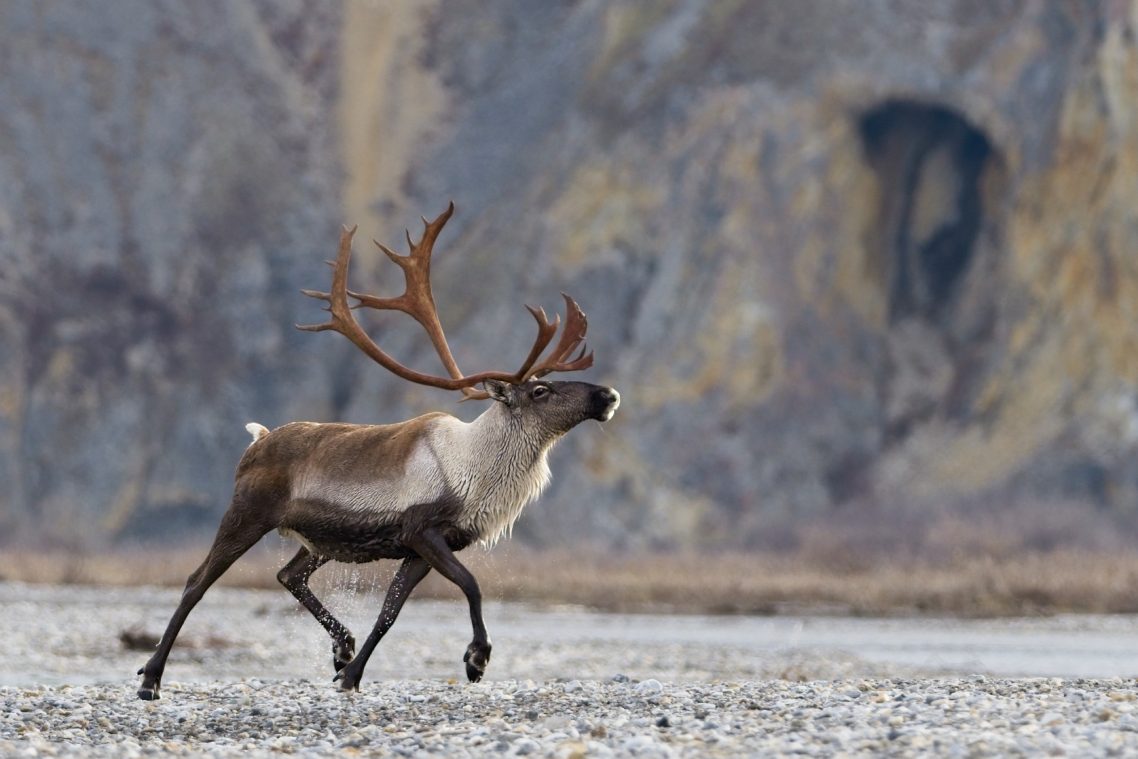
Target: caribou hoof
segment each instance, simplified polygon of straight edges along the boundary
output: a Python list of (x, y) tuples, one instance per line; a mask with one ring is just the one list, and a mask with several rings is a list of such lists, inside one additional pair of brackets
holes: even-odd
[(332, 680), (335, 682), (339, 682), (339, 686), (342, 691), (354, 692), (359, 692), (359, 683), (361, 675), (357, 668), (352, 666), (352, 662), (347, 662), (339, 671)]
[(466, 665), (466, 670), (467, 676), (470, 682), (476, 682), (480, 681), (490, 660), (491, 647), (489, 643), (484, 643), (472, 642), (468, 647), (463, 659)]
[(142, 687), (137, 691), (137, 695), (140, 700), (149, 701), (159, 700), (160, 696), (159, 690), (156, 685), (154, 688)]
[(137, 696), (140, 700), (149, 701), (158, 700), (160, 697), (158, 680), (152, 680), (151, 677), (145, 675), (145, 667), (138, 670), (137, 674), (144, 676), (143, 682), (137, 692)]

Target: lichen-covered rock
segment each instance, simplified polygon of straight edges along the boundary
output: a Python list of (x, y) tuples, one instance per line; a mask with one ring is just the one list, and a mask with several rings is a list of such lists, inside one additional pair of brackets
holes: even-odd
[[(289, 327), (311, 309), (292, 293), (327, 277), (315, 263), (329, 252), (341, 220), (390, 243), (420, 214), (435, 214), (453, 197), (460, 210), (439, 242), (435, 286), (459, 364), (470, 371), (519, 361), (533, 330), (521, 302), (556, 303), (558, 289), (573, 293), (589, 313), (599, 378), (618, 386), (626, 399), (611, 428), (578, 430), (554, 456), (554, 487), (518, 528), (527, 539), (550, 543), (589, 539), (625, 546), (789, 544), (831, 522), (863, 535), (920, 536), (947, 508), (985, 532), (1002, 529), (1032, 543), (1101, 539), (1137, 522), (1138, 479), (1138, 261), (1130, 251), (1138, 229), (1138, 2), (907, 3), (790, 3), (385, 4), (115, 5), (115, 11), (9, 3), (0, 12), (6, 78), (0, 84), (0, 287), (0, 463), (11, 520), (57, 536), (161, 531), (174, 516), (208, 524), (223, 506), (226, 481), (249, 417), (271, 425), (299, 417), (384, 421), (448, 402), (440, 395), (406, 389), (331, 337), (294, 335)], [(400, 356), (430, 365), (420, 337), (402, 324), (383, 337)], [(396, 274), (361, 248), (356, 273), (369, 288), (389, 289)]]

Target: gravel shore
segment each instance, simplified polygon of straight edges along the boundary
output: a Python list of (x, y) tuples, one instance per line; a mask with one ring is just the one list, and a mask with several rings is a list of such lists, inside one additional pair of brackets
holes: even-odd
[(0, 755), (9, 756), (273, 755), (277, 754), (441, 756), (726, 756), (797, 753), (809, 755), (864, 754), (967, 756), (1065, 754), (1080, 756), (1131, 755), (1138, 750), (1138, 718), (1133, 687), (1121, 681), (1034, 679), (1013, 680), (978, 678), (866, 679), (794, 683), (780, 681), (697, 684), (662, 683), (656, 679), (564, 682), (502, 681), (476, 685), (420, 680), (373, 683), (357, 694), (342, 694), (327, 684), (298, 681), (220, 683), (169, 687), (162, 702), (135, 702), (131, 687), (90, 686), (0, 689)]
[[(1069, 652), (1048, 665), (1042, 652), (1056, 647), (1083, 654), (1099, 670), (1132, 676), (1136, 619), (1121, 617), (989, 621), (774, 619), (591, 614), (578, 609), (540, 609), (490, 603), (485, 614), (496, 645), (486, 682), (471, 685), (462, 678), (461, 656), (471, 632), (462, 602), (410, 603), (371, 661), (359, 693), (343, 694), (333, 685), (329, 642), (317, 624), (283, 593), (215, 589), (191, 616), (172, 655), (159, 702), (137, 701), (135, 672), (148, 655), (119, 641), (125, 629), (145, 637), (161, 631), (179, 596), (173, 590), (0, 585), (0, 756), (278, 755), (529, 756), (696, 756), (861, 754), (975, 756), (1059, 754), (1097, 756), (1138, 754), (1138, 691), (1132, 678), (1002, 677), (966, 674), (977, 660), (1021, 672), (1024, 651), (1040, 651), (1038, 673), (1072, 665)], [(377, 595), (349, 583), (328, 602), (359, 636), (365, 633), (379, 607)]]

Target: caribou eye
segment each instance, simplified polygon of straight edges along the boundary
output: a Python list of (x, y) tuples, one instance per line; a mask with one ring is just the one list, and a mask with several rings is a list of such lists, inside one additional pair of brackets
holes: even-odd
[(536, 399), (536, 398), (540, 398), (548, 394), (550, 390), (547, 386), (541, 385), (535, 388), (532, 392), (532, 397)]

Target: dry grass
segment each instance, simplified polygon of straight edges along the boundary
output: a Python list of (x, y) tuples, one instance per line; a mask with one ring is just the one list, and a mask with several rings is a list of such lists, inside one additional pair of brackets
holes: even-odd
[[(552, 604), (576, 604), (604, 610), (774, 614), (800, 611), (864, 615), (921, 613), (972, 616), (1043, 614), (1062, 612), (1138, 613), (1138, 553), (1095, 553), (1071, 550), (990, 557), (961, 557), (935, 564), (914, 562), (892, 563), (881, 560), (852, 568), (808, 554), (655, 554), (624, 556), (566, 551), (539, 553), (508, 547), (490, 554), (469, 550), (463, 558), (479, 578), (486, 598)], [(168, 550), (135, 550), (106, 554), (12, 551), (0, 554), (0, 579), (42, 583), (181, 586), (203, 556), (205, 548)], [(285, 548), (263, 544), (237, 563), (221, 580), (221, 585), (276, 588), (275, 572), (291, 555)], [(394, 561), (362, 566), (333, 565), (320, 571), (312, 582), (317, 593), (333, 585), (382, 590), (394, 569)], [(458, 590), (433, 574), (416, 593), (416, 597), (459, 598)]]

